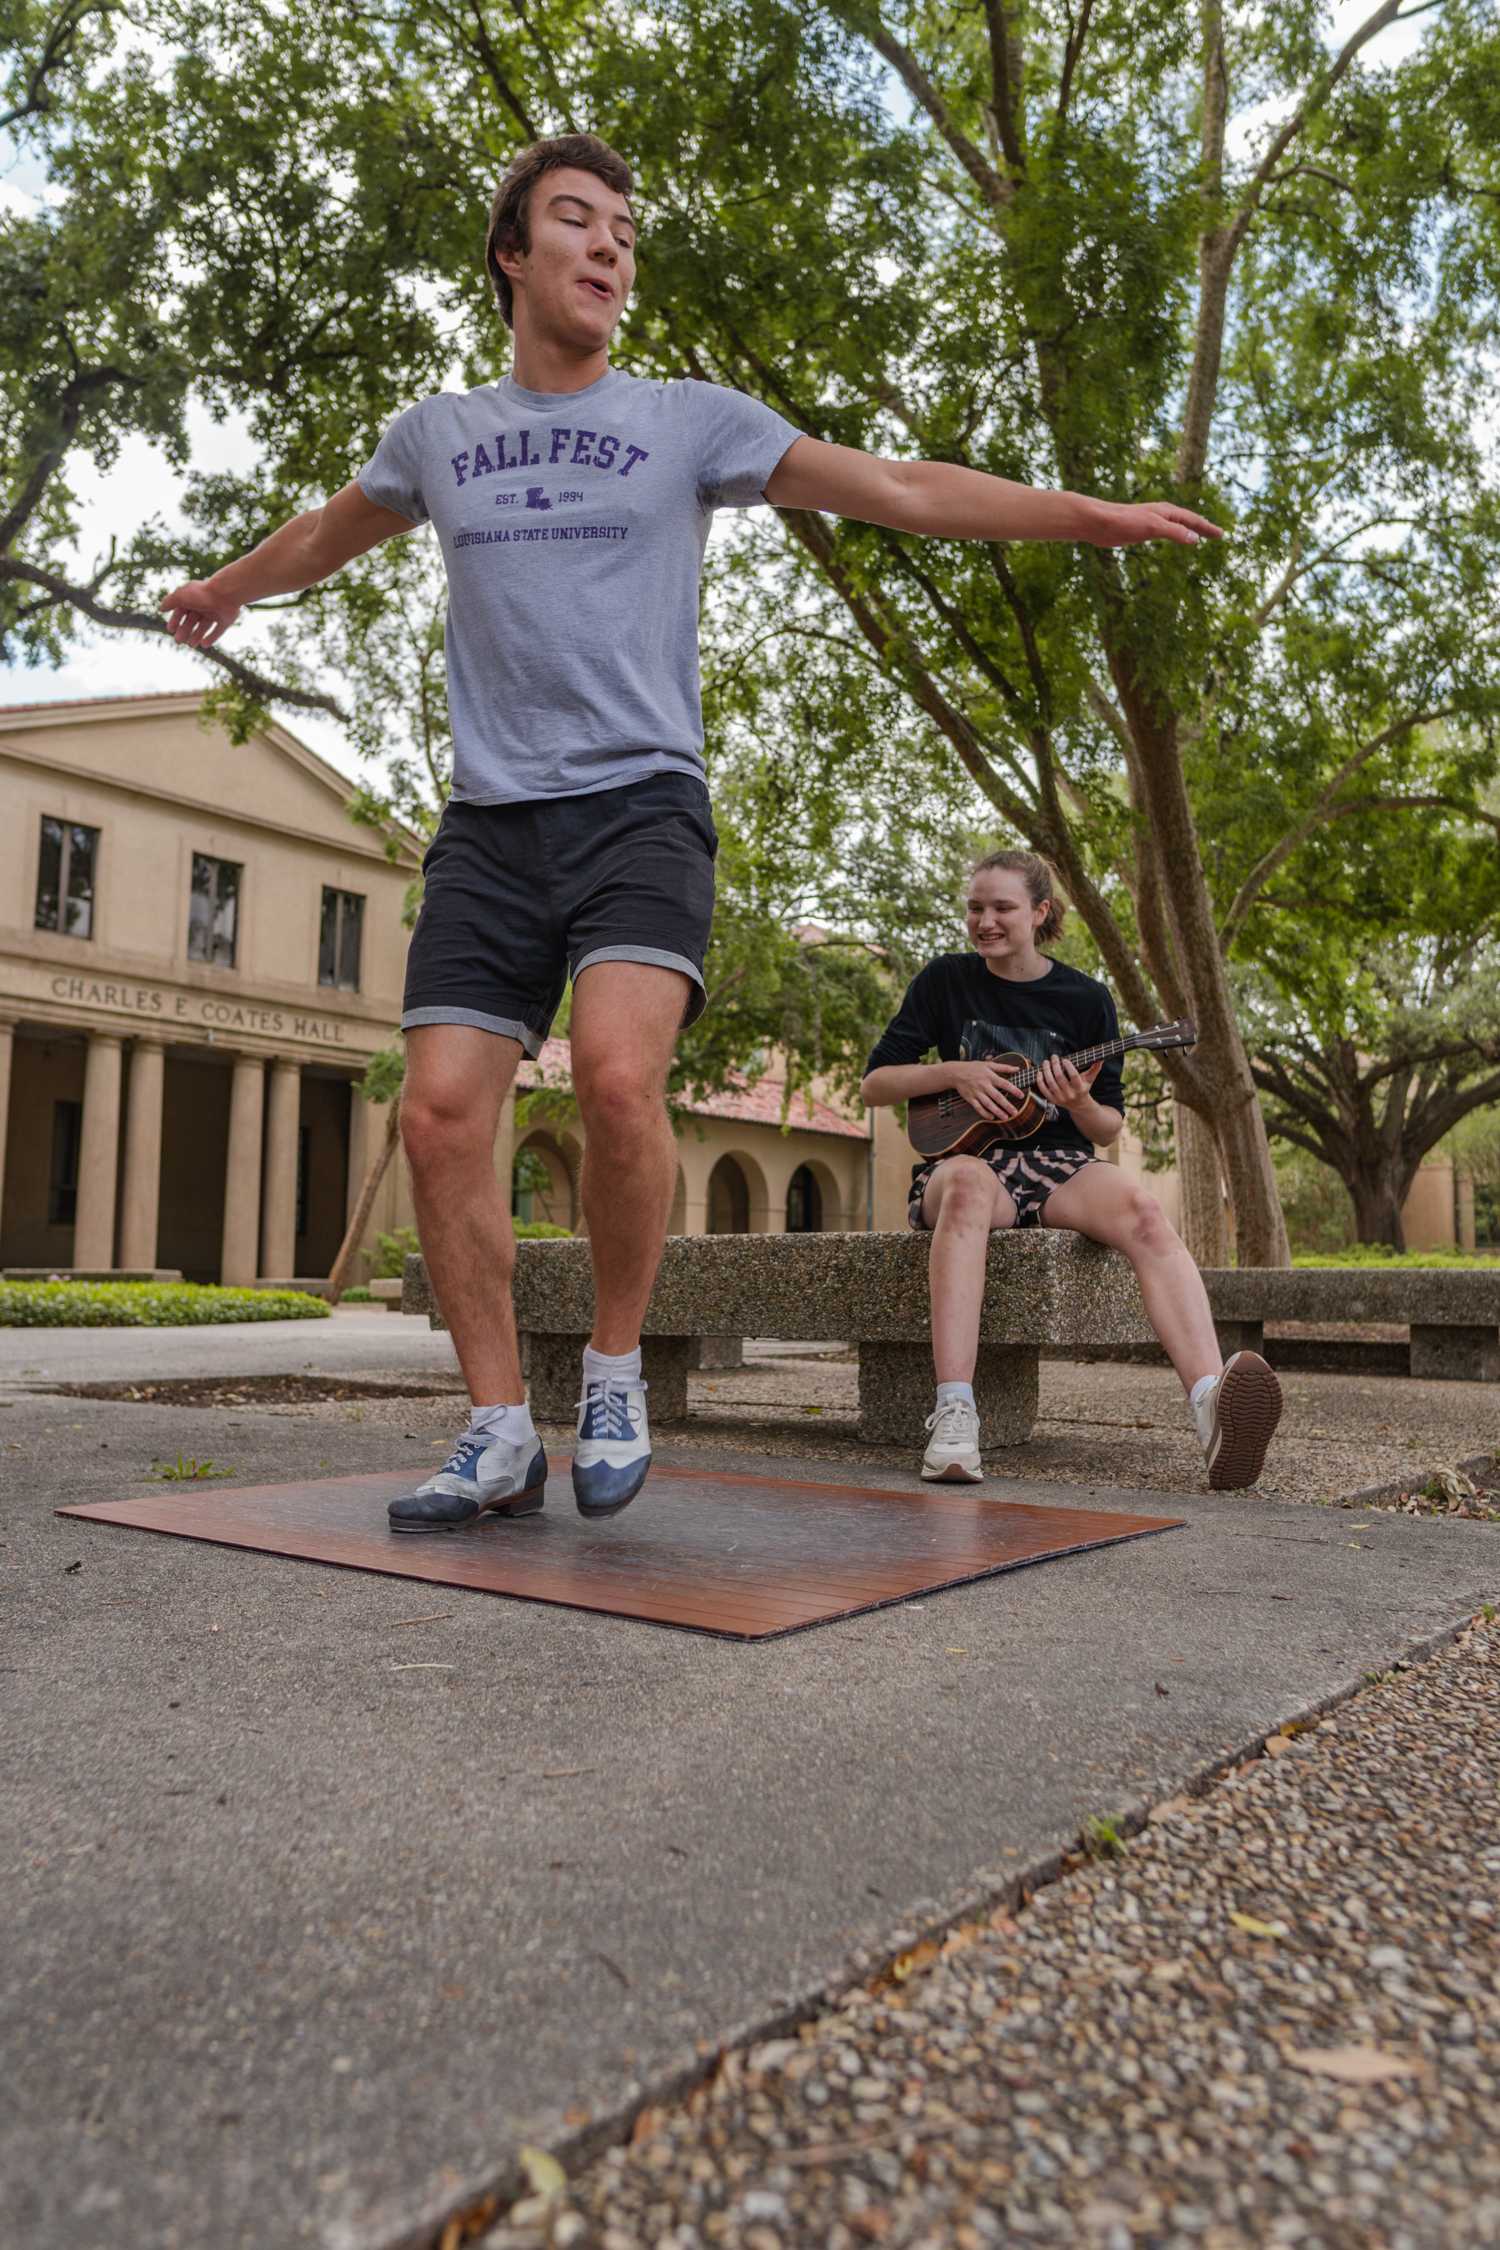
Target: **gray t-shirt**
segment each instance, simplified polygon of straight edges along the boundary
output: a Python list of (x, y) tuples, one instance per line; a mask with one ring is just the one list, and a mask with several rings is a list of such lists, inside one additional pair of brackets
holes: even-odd
[(447, 657), (457, 799), (482, 805), (613, 789), (662, 770), (703, 774), (698, 654), (699, 580), (712, 511), (762, 501), (766, 481), (799, 432), (775, 412), (741, 392), (693, 380), (653, 381), (612, 369), (587, 388), (567, 394), (536, 394), (511, 380), (424, 399), (393, 421), (357, 481), (369, 500), (436, 528), (448, 575)]

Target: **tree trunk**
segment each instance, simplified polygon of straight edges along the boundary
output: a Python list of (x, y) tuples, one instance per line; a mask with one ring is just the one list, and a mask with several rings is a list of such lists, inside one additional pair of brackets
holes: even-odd
[(1199, 1267), (1222, 1268), (1230, 1264), (1231, 1236), (1221, 1177), (1221, 1155), (1211, 1124), (1180, 1102), (1174, 1107), (1174, 1137), (1181, 1196), (1181, 1232), (1185, 1245)]
[(332, 1305), (339, 1302), (380, 1186), (395, 1150), (399, 1136), (400, 1101), (398, 1096), (389, 1102), (384, 1137), (368, 1170), (344, 1237), (328, 1279), (327, 1298)]
[(1235, 1228), (1236, 1260), (1241, 1267), (1290, 1267), (1291, 1255), (1263, 1115), (1246, 1073), (1246, 1097), (1219, 1116), (1218, 1128)]
[(1385, 1166), (1364, 1166), (1344, 1180), (1355, 1210), (1357, 1240), (1361, 1243), (1383, 1244), (1398, 1252), (1405, 1248), (1402, 1210), (1405, 1196), (1400, 1180)]

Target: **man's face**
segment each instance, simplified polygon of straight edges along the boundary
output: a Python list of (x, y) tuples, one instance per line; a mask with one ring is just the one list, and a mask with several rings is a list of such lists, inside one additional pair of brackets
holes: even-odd
[(513, 286), (515, 323), (558, 343), (596, 350), (607, 345), (623, 312), (635, 275), (635, 225), (625, 199), (590, 171), (560, 167), (544, 174), (530, 192), (528, 211), (530, 250), (502, 252), (499, 263)]

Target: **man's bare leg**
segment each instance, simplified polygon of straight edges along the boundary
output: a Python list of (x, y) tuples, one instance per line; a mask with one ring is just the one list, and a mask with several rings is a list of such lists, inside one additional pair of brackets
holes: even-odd
[(515, 1250), (508, 1196), (495, 1174), (494, 1147), (500, 1110), (524, 1051), (518, 1042), (471, 1026), (439, 1024), (415, 1027), (406, 1034), (407, 1057), (401, 1116), (421, 1244), (434, 1293), (448, 1326), (473, 1405), (521, 1403), (524, 1398), (511, 1289)]
[(685, 974), (635, 962), (600, 962), (585, 970), (575, 986), (571, 1024), (572, 1072), (586, 1136), (581, 1199), (588, 1226), (597, 1296), (592, 1348), (610, 1356), (629, 1353), (639, 1345), (641, 1324), (663, 1251), (675, 1182), (676, 1153), (663, 1095), (674, 1045), (691, 988)]

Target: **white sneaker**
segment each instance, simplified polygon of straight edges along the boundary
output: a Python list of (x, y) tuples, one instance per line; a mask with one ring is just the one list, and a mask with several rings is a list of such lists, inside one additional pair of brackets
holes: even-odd
[(972, 1403), (959, 1399), (951, 1399), (939, 1404), (924, 1426), (931, 1434), (921, 1469), (922, 1479), (930, 1481), (982, 1481), (984, 1474), (979, 1448), (979, 1422), (976, 1408)]

